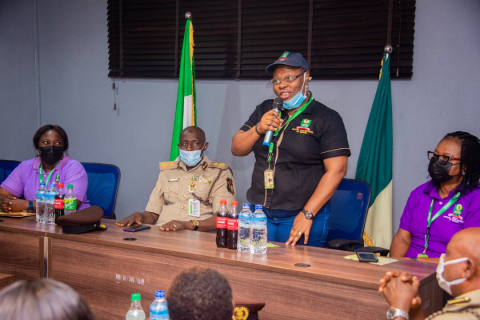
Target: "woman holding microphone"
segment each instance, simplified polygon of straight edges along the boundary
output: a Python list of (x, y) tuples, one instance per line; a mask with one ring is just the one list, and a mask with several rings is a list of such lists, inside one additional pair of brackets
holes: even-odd
[[(328, 234), (330, 215), (330, 206), (329, 201), (347, 170), (348, 157), (350, 153), (345, 127), (339, 114), (314, 99), (313, 94), (308, 90), (309, 72), (308, 64), (301, 54), (286, 51), (273, 63), (266, 68), (266, 73), (273, 73), (272, 81), (274, 94), (283, 100), (283, 109), (278, 113), (272, 109), (273, 100), (267, 100), (258, 105), (248, 120), (234, 136), (232, 142), (232, 153), (237, 156), (245, 156), (254, 151), (256, 161), (254, 167), (251, 186), (247, 193), (247, 200), (253, 204), (263, 204), (267, 220), (268, 240), (286, 242), (287, 245), (294, 245), (298, 242), (313, 246), (323, 246)], [(274, 132), (271, 143), (263, 146), (265, 134), (269, 131)]]

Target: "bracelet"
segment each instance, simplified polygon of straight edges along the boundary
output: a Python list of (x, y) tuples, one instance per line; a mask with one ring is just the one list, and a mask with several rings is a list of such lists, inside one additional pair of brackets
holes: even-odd
[(258, 124), (259, 124), (258, 122), (255, 126), (255, 130), (257, 134), (261, 136), (263, 134), (259, 133), (258, 128)]

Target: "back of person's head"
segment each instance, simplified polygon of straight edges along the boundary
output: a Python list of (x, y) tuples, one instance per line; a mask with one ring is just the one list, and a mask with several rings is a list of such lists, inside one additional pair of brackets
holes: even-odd
[(69, 286), (60, 282), (50, 279), (42, 279), (35, 281), (17, 281), (0, 291), (0, 319), (5, 320), (27, 319), (32, 320), (94, 320), (93, 313), (83, 298)]
[(170, 320), (224, 320), (232, 318), (233, 305), (232, 304), (232, 291), (227, 279), (215, 270), (202, 268), (191, 268), (177, 275), (173, 281), (168, 291), (167, 300)]

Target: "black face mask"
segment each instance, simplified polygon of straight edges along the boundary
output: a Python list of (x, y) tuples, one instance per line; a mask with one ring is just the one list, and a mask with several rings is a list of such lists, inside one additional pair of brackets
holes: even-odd
[(48, 147), (43, 147), (39, 148), (39, 155), (42, 161), (49, 165), (52, 165), (59, 161), (63, 156), (63, 151), (64, 151), (63, 147), (55, 146), (46, 146)]
[(434, 182), (434, 183), (438, 185), (445, 182), (449, 181), (454, 178), (450, 174), (449, 176), (449, 172), (452, 166), (452, 163), (448, 162), (445, 164), (440, 164), (439, 160), (435, 160), (431, 159), (429, 164), (428, 171), (430, 176)]

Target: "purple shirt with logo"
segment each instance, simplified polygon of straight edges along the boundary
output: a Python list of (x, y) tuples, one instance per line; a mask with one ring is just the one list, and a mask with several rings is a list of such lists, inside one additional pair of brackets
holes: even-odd
[[(440, 257), (441, 254), (446, 252), (446, 246), (455, 233), (469, 227), (480, 227), (480, 184), (477, 188), (466, 194), (461, 195), (457, 202), (450, 206), (445, 212), (432, 222), (430, 230), (430, 234), (426, 254), (430, 257)], [(425, 236), (428, 223), (427, 220), (432, 199), (435, 199), (431, 216), (433, 218), (436, 213), (456, 194), (457, 190), (452, 190), (446, 198), (442, 199), (437, 192), (437, 187), (430, 181), (413, 190), (408, 200), (400, 222), (400, 228), (410, 232), (412, 236), (410, 247), (406, 254), (406, 257), (417, 257), (418, 254), (423, 252), (425, 245)]]
[[(39, 157), (21, 162), (0, 186), (17, 197), (23, 197), (27, 200), (35, 201), (36, 197), (36, 192), (39, 188), (39, 167), (41, 163)], [(54, 183), (58, 174), (59, 182), (64, 185), (64, 192), (67, 192), (67, 184), (72, 184), (77, 199), (83, 202), (77, 210), (81, 210), (91, 206), (90, 205), (86, 195), (88, 184), (88, 179), (86, 171), (81, 163), (72, 159), (65, 155), (64, 157), (53, 170), (50, 178), (48, 184)], [(45, 184), (49, 173), (43, 173), (44, 177)]]

